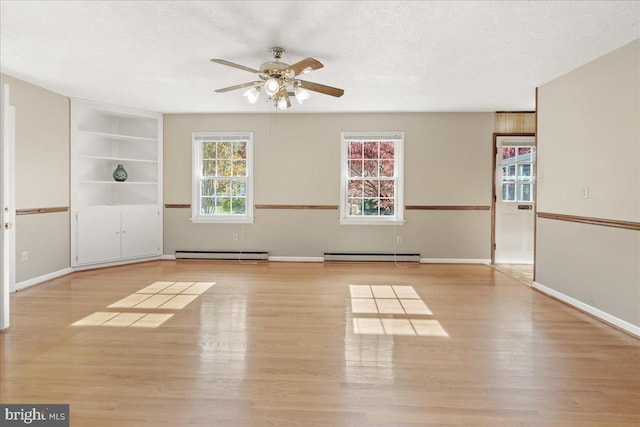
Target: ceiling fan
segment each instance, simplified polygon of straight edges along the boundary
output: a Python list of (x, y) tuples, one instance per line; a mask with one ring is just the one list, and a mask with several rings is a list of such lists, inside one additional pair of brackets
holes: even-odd
[(336, 97), (341, 97), (345, 90), (300, 79), (298, 77), (314, 70), (321, 69), (324, 65), (314, 58), (309, 57), (291, 65), (280, 61), (286, 50), (275, 46), (271, 50), (274, 60), (263, 63), (259, 70), (241, 65), (222, 59), (211, 59), (212, 62), (236, 68), (257, 74), (260, 80), (245, 83), (219, 89), (214, 92), (222, 93), (243, 88), (249, 88), (243, 95), (248, 98), (250, 103), (255, 104), (259, 97), (262, 90), (277, 109), (284, 110), (291, 107), (290, 96), (294, 96), (300, 104), (311, 96), (309, 91), (316, 92)]

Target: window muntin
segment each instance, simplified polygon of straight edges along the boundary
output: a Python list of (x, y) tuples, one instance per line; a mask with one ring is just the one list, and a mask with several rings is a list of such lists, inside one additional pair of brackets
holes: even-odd
[(390, 133), (354, 134), (342, 133), (342, 142), (341, 217), (341, 224), (390, 223), (403, 222), (402, 187), (402, 150), (403, 136), (401, 132)]
[(510, 146), (504, 145), (502, 148), (502, 202), (533, 202), (533, 197), (535, 181), (535, 157), (536, 155), (535, 146)]
[(194, 170), (193, 181), (192, 222), (253, 222), (252, 189), (252, 133), (193, 133)]

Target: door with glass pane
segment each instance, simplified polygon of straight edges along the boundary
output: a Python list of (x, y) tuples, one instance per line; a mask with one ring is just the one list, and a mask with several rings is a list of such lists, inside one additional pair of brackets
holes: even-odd
[(534, 199), (536, 180), (536, 150), (534, 137), (498, 137), (497, 142), (496, 175), (496, 198), (495, 263), (533, 264), (534, 235)]

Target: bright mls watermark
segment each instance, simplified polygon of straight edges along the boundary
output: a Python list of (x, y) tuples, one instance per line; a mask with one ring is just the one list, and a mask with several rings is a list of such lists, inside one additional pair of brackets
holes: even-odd
[(26, 426), (49, 427), (69, 427), (69, 404), (0, 404), (0, 421), (2, 421), (2, 426)]

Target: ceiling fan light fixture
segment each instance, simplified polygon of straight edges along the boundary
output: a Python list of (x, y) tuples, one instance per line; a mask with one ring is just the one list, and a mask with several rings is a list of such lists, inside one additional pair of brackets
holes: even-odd
[(304, 101), (310, 98), (310, 92), (305, 89), (300, 87), (296, 87), (294, 92), (295, 94), (296, 100), (297, 100), (299, 104), (303, 104)]
[(286, 110), (287, 108), (287, 99), (284, 97), (280, 97), (277, 102), (277, 108), (281, 110)]
[(279, 90), (280, 89), (280, 85), (277, 79), (273, 78), (270, 78), (266, 80), (264, 85), (265, 91), (269, 97), (273, 97)]
[(254, 87), (244, 92), (243, 96), (247, 97), (248, 101), (252, 104), (254, 104), (258, 101), (260, 93), (260, 92), (259, 88)]

